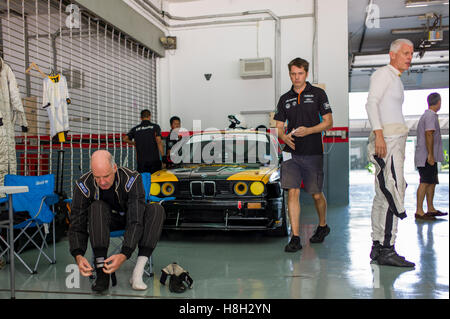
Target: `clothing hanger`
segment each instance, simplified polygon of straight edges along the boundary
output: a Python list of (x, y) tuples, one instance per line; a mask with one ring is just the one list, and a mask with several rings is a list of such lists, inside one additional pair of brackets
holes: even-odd
[(55, 73), (53, 68), (52, 68), (50, 73), (49, 75), (50, 77), (54, 77), (58, 74)]
[(28, 74), (30, 73), (31, 69), (35, 69), (40, 73), (43, 78), (47, 77), (47, 76), (44, 72), (43, 73), (35, 62), (32, 62), (28, 68), (26, 69), (25, 73)]

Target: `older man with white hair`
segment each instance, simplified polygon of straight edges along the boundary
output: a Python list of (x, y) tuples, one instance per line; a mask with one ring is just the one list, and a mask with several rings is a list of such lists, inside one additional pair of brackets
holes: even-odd
[(372, 239), (373, 243), (370, 255), (371, 259), (381, 265), (386, 265), (402, 267), (414, 267), (415, 264), (398, 255), (394, 247), (397, 232), (398, 220), (406, 217), (404, 202), (405, 191), (407, 186), (404, 177), (404, 169), (405, 149), (408, 130), (402, 111), (402, 106), (404, 99), (404, 87), (399, 76), (410, 67), (414, 49), (413, 43), (406, 39), (397, 39), (391, 43), (389, 55), (390, 63), (374, 72), (371, 77), (369, 91), (366, 108), (372, 131), (369, 137), (368, 153), (369, 161), (375, 165), (375, 195), (373, 202), (371, 217), (372, 227)]
[[(145, 290), (147, 286), (142, 279), (145, 265), (155, 248), (160, 236), (165, 215), (164, 208), (158, 204), (147, 204), (141, 175), (137, 172), (124, 167), (119, 167), (115, 164), (113, 156), (107, 150), (98, 150), (93, 153), (91, 159), (91, 171), (83, 175), (75, 184), (73, 194), (68, 235), (70, 247), (70, 252), (75, 258), (81, 274), (89, 277), (95, 269), (96, 274), (96, 281), (92, 287), (95, 292), (103, 292), (109, 288), (110, 275), (116, 272), (125, 261), (129, 259), (136, 247), (139, 248), (138, 259), (131, 278), (130, 283), (135, 290)], [(125, 229), (123, 244), (120, 253), (107, 257), (111, 231)], [(87, 248), (88, 238), (89, 238), (95, 259), (94, 269), (84, 255)]]

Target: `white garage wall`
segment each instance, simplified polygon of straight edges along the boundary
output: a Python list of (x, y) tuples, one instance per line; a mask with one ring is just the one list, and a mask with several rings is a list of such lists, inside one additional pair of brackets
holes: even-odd
[[(254, 111), (275, 110), (276, 103), (274, 78), (244, 80), (239, 77), (239, 59), (261, 57), (271, 57), (274, 65), (274, 21), (268, 20), (259, 22), (177, 28), (169, 28), (167, 33), (177, 37), (177, 49), (168, 51), (165, 58), (159, 59), (159, 122), (163, 130), (169, 130), (168, 118), (173, 115), (181, 116), (183, 127), (190, 130), (193, 128), (193, 121), (201, 119), (203, 129), (210, 127), (225, 128), (229, 124), (227, 114), (238, 114), (242, 111)], [(317, 81), (324, 84), (334, 111), (335, 126), (348, 126), (347, 10), (347, 0), (318, 0), (318, 64)], [(213, 1), (199, 0), (195, 1), (165, 4), (168, 12), (174, 16), (188, 17), (213, 14), (242, 12), (250, 10), (270, 10), (278, 16), (313, 14), (314, 0), (285, 0), (281, 1), (257, 0), (217, 0)], [(291, 87), (287, 66), (288, 62), (296, 57), (305, 58), (312, 64), (313, 17), (281, 19), (280, 94), (285, 93)], [(249, 126), (263, 124), (268, 125), (268, 115), (262, 113), (254, 115), (245, 115), (244, 119)], [(204, 22), (203, 20), (178, 22), (168, 20), (171, 25), (179, 23)], [(212, 73), (210, 81), (205, 80), (204, 73)], [(239, 18), (269, 17), (267, 15), (249, 16)], [(311, 65), (309, 79), (312, 83), (312, 66)]]

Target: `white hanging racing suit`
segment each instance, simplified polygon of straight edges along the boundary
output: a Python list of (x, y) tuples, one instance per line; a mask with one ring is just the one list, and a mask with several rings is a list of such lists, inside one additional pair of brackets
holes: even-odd
[(69, 130), (68, 109), (67, 101), (69, 97), (66, 79), (62, 74), (57, 74), (54, 81), (49, 77), (44, 78), (43, 85), (43, 105), (47, 110), (50, 123), (50, 129), (52, 137), (61, 132), (67, 131)]
[[(0, 56), (0, 121), (1, 119), (0, 128), (0, 186), (4, 185), (4, 176), (7, 174), (16, 174), (17, 172), (16, 154), (15, 143), (15, 132), (14, 128), (16, 124), (23, 127), (28, 127), (22, 102), (15, 76), (10, 67), (9, 67)], [(4, 194), (0, 194), (0, 197), (4, 197)]]
[[(401, 73), (391, 65), (387, 65), (374, 72), (371, 78), (369, 92), (366, 107), (368, 118), (372, 127), (372, 131), (369, 137), (368, 154), (368, 160), (375, 165), (375, 195), (373, 201), (371, 217), (372, 225), (372, 241), (378, 241), (385, 246), (393, 246), (396, 238), (398, 220), (406, 217), (404, 205), (404, 197), (407, 184), (404, 178), (404, 166), (406, 141), (408, 134), (408, 128), (405, 123), (402, 111), (402, 106), (404, 99), (404, 88), (400, 78)], [(375, 130), (382, 130), (387, 150), (385, 158), (380, 158), (375, 155)]]

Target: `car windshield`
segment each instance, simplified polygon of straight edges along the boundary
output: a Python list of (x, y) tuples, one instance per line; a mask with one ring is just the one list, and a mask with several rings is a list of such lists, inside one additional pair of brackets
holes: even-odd
[(231, 133), (229, 132), (219, 132), (217, 133), (210, 133), (196, 134), (188, 138), (177, 148), (174, 147), (174, 152), (171, 153), (171, 159), (176, 163), (192, 163), (219, 164), (223, 163), (228, 164), (251, 164), (278, 165), (279, 145), (275, 138), (266, 133), (250, 132)]

